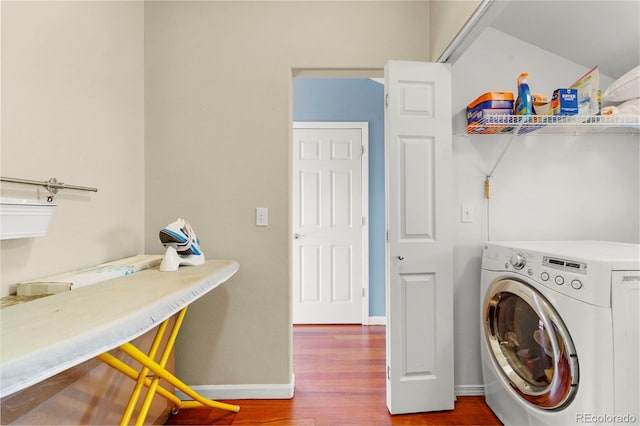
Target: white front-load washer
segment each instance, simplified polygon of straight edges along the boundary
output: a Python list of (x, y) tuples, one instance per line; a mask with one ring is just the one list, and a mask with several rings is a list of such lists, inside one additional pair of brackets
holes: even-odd
[(508, 425), (637, 424), (640, 418), (638, 385), (639, 381), (638, 316), (640, 293), (640, 245), (636, 244), (589, 241), (556, 241), (552, 242), (490, 242), (483, 245), (481, 292), (481, 357), (486, 402), (502, 422)]

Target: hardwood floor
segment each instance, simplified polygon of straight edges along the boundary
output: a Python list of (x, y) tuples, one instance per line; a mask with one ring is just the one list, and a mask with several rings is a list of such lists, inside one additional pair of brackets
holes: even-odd
[(166, 424), (234, 425), (261, 424), (302, 426), (325, 425), (501, 425), (499, 421), (485, 404), (483, 396), (458, 397), (453, 411), (390, 416), (385, 405), (385, 326), (340, 325), (315, 326), (295, 326), (293, 339), (294, 351), (294, 370), (296, 382), (294, 398), (289, 400), (239, 400), (227, 401), (241, 406), (240, 413), (229, 413), (214, 409), (198, 409), (182, 410), (176, 415), (169, 418)]

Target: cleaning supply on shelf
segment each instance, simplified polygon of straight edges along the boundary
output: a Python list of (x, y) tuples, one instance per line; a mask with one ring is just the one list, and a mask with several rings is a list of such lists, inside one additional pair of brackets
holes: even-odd
[(598, 99), (599, 86), (600, 82), (599, 75), (599, 71), (597, 66), (595, 66), (568, 88), (573, 89), (577, 89), (578, 99), (578, 114), (586, 116), (592, 115), (596, 115), (600, 113), (600, 103)]
[(527, 73), (521, 73), (517, 80), (518, 91), (518, 95), (514, 105), (514, 115), (533, 115), (534, 113), (531, 92), (527, 81), (529, 74)]
[(561, 88), (554, 90), (551, 103), (551, 109), (552, 115), (577, 115), (579, 110), (578, 105), (578, 89), (571, 89)]
[(537, 94), (532, 94), (532, 101), (534, 113), (537, 115), (550, 115), (552, 111), (551, 108), (551, 101), (545, 95)]
[(601, 90), (597, 90), (593, 89), (590, 101), (590, 111), (592, 115), (600, 115), (601, 113), (602, 98), (602, 94)]
[(512, 114), (514, 97), (512, 92), (487, 92), (477, 98), (467, 106), (466, 112), (467, 116), (467, 133), (499, 133), (512, 130), (510, 126), (494, 126), (488, 127), (485, 123), (493, 118), (499, 121), (499, 116), (508, 116)]

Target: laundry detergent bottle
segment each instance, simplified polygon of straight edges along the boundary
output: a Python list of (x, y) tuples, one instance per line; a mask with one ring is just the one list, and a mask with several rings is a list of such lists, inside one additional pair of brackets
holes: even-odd
[(518, 91), (518, 95), (516, 101), (514, 105), (514, 115), (533, 115), (534, 113), (531, 92), (528, 83), (527, 84), (528, 73), (523, 73), (519, 75), (517, 81)]

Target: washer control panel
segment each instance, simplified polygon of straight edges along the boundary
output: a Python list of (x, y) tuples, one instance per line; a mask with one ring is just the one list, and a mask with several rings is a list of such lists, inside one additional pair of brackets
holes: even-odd
[[(573, 277), (573, 274), (577, 274), (586, 275), (587, 267), (586, 263), (546, 256), (542, 256), (542, 270), (538, 276), (544, 283), (551, 282), (558, 286), (563, 286), (570, 282), (570, 287), (574, 290), (580, 290), (584, 287), (581, 279)], [(517, 271), (521, 271), (525, 266), (529, 265), (526, 271), (527, 275), (536, 279), (536, 274), (534, 269), (536, 256), (522, 252), (518, 252), (511, 255), (508, 262), (505, 263), (505, 268), (509, 269), (511, 267)], [(527, 257), (531, 258), (531, 263), (527, 263)], [(553, 269), (549, 272), (547, 268)]]
[[(598, 266), (590, 265), (585, 261), (578, 262), (570, 260), (544, 256), (540, 259), (537, 259), (536, 266), (532, 266), (535, 271), (530, 277), (549, 288), (572, 297), (578, 299), (597, 305), (604, 306), (608, 306), (610, 302), (609, 285), (609, 279)], [(529, 260), (533, 264), (533, 258)]]
[(518, 275), (534, 281), (548, 288), (576, 299), (600, 306), (610, 306), (611, 299), (610, 292), (610, 271), (598, 262), (589, 260), (554, 255), (527, 250), (487, 245), (483, 254), (483, 269), (500, 270)]
[(526, 258), (524, 255), (520, 254), (513, 254), (510, 259), (510, 263), (516, 270), (520, 270), (523, 269), (526, 264)]
[[(576, 278), (570, 280), (570, 286), (575, 290), (579, 290), (583, 288), (583, 284), (581, 279)], [(565, 284), (565, 279), (563, 275), (555, 275), (553, 279), (556, 285), (561, 286)], [(547, 271), (543, 271), (540, 275), (540, 279), (544, 282), (548, 282), (551, 278), (551, 275)]]
[(515, 246), (506, 246), (500, 243), (486, 243), (483, 248), (482, 269), (490, 271), (503, 272), (506, 278), (511, 274), (531, 280), (545, 287), (576, 299), (598, 306), (611, 306), (611, 267), (607, 262), (588, 258), (572, 257), (570, 252), (558, 253), (533, 250)]
[[(553, 257), (545, 256), (543, 258), (543, 266), (574, 274), (579, 274), (586, 275), (587, 270), (587, 266), (585, 263)], [(582, 280), (578, 278), (570, 278), (570, 287), (575, 290), (581, 290), (583, 286)], [(568, 282), (562, 272), (558, 272), (553, 279), (556, 285), (561, 286)], [(540, 275), (541, 279), (546, 282), (550, 280), (550, 274), (544, 270)]]
[(587, 265), (585, 263), (553, 257), (545, 256), (543, 258), (543, 265), (561, 270), (566, 271), (583, 274), (586, 274)]

